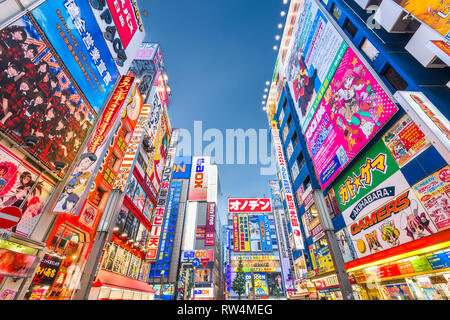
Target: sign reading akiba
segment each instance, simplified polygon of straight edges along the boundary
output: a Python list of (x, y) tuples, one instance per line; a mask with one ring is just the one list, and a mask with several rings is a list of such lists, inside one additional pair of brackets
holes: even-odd
[(102, 163), (105, 154), (113, 138), (113, 130), (116, 124), (116, 121), (121, 113), (125, 102), (128, 98), (129, 94), (134, 83), (134, 77), (130, 76), (123, 76), (97, 124), (93, 134), (87, 144), (77, 164), (73, 170), (63, 192), (53, 208), (53, 212), (78, 215), (85, 200), (88, 194), (95, 177), (95, 175)]
[(208, 180), (207, 173), (207, 169), (210, 163), (210, 157), (193, 157), (190, 182), (188, 200), (191, 201), (207, 201), (207, 184)]
[(232, 198), (228, 198), (228, 211), (231, 213), (259, 212), (272, 212), (271, 202), (269, 198), (238, 198), (240, 199)]
[(276, 120), (271, 122), (272, 128), (272, 137), (276, 152), (276, 155), (282, 179), (282, 185), (286, 200), (289, 216), (290, 225), (292, 230), (293, 237), (295, 249), (299, 250), (303, 250), (304, 246), (295, 203), (290, 181), (285, 161), (283, 149)]
[(205, 246), (214, 246), (215, 244), (215, 224), (216, 204), (214, 203), (208, 203), (207, 206), (207, 220), (205, 238)]
[(179, 139), (179, 130), (173, 130), (171, 141), (169, 148), (168, 154), (163, 172), (160, 191), (151, 223), (152, 225), (148, 241), (148, 248), (146, 256), (146, 260), (156, 260), (162, 231), (166, 207), (169, 197), (169, 191), (176, 151), (176, 147)]

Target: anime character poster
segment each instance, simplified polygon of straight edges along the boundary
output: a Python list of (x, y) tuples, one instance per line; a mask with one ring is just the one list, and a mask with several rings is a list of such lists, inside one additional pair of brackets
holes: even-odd
[(449, 228), (450, 228), (450, 167), (446, 166), (412, 187), (413, 189), (440, 232)]
[(406, 113), (382, 138), (398, 165), (401, 167), (409, 162), (431, 145), (430, 141), (426, 138), (424, 134)]
[(46, 203), (46, 201), (54, 186), (50, 181), (43, 177), (40, 177), (38, 172), (29, 166), (16, 156), (0, 145), (0, 208), (11, 206), (19, 207), (22, 212), (22, 216), (18, 224), (8, 230), (29, 238), (41, 216), (42, 209)]
[(300, 13), (297, 24), (294, 40), (286, 68), (286, 78), (300, 122), (303, 132), (305, 132), (334, 73), (344, 53), (348, 46), (314, 1), (306, 0), (302, 8), (299, 9)]
[(85, 137), (88, 130), (93, 125), (95, 114), (83, 99), (57, 61), (31, 21), (28, 16), (24, 16), (0, 31), (0, 128), (21, 144), (25, 137), (32, 135), (39, 139), (34, 148), (30, 148), (33, 153), (48, 166), (53, 170), (55, 161), (63, 161), (68, 164), (74, 159)]
[(322, 188), (325, 189), (333, 180), (396, 112), (397, 108), (353, 51), (348, 48), (305, 134), (308, 148), (313, 160), (314, 166)]

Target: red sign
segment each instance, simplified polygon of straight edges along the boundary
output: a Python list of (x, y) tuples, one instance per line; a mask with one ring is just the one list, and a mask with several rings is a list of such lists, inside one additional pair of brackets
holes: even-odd
[(269, 198), (229, 198), (228, 201), (228, 211), (231, 213), (266, 212), (272, 212), (271, 202)]
[(129, 0), (125, 1), (123, 0), (107, 0), (108, 5), (110, 9), (110, 12), (114, 20), (117, 31), (121, 39), (124, 48), (128, 48), (127, 47), (130, 41), (137, 30), (138, 27), (137, 24), (132, 6)]
[(5, 207), (1, 209), (0, 210), (0, 228), (8, 229), (9, 228), (13, 227), (18, 224), (22, 216), (22, 211), (17, 207), (9, 206), (11, 207)]

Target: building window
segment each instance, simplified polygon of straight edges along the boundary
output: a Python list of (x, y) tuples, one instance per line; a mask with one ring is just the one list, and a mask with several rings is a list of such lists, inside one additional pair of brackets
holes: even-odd
[(285, 99), (283, 105), (283, 110), (286, 111), (287, 105), (287, 99)]
[(109, 161), (109, 165), (111, 168), (115, 168), (114, 167), (118, 159), (116, 155), (113, 153), (112, 153), (110, 158)]
[(107, 167), (104, 173), (103, 177), (106, 182), (110, 185), (112, 185), (115, 179), (115, 174), (111, 169), (110, 167)]
[(303, 156), (302, 152), (300, 152), (297, 158), (297, 162), (299, 166), (300, 170), (302, 169), (305, 163), (305, 160)]
[(303, 183), (303, 185), (305, 190), (311, 185), (311, 181), (309, 175), (305, 178), (305, 179)]
[(342, 11), (334, 2), (331, 8), (331, 11), (333, 15), (336, 19), (337, 20), (339, 20), (341, 16), (342, 12)]
[(287, 120), (287, 124), (290, 129), (293, 121), (292, 116), (292, 115), (289, 115), (288, 119)]
[(146, 164), (144, 159), (141, 154), (142, 153), (138, 153), (138, 157), (137, 160), (140, 165), (145, 172), (147, 168), (147, 164)]
[(379, 54), (379, 52), (371, 42), (367, 39), (365, 39), (361, 46), (361, 49), (365, 54), (369, 60), (373, 62), (377, 57)]
[(344, 23), (343, 27), (349, 34), (352, 38), (355, 37), (355, 36), (357, 32), (357, 27), (347, 18)]
[(405, 90), (408, 86), (407, 82), (403, 79), (397, 71), (389, 64), (387, 64), (383, 73), (383, 75), (395, 90)]
[(105, 194), (105, 192), (99, 189), (97, 189), (94, 194), (92, 198), (92, 201), (94, 205), (98, 207), (102, 199)]
[(298, 138), (296, 131), (294, 131), (294, 133), (292, 137), (292, 141), (294, 148), (295, 149), (297, 145), (299, 139)]
[(123, 152), (121, 153), (125, 153), (126, 144), (122, 135), (120, 136), (119, 137), (117, 143), (118, 148)]

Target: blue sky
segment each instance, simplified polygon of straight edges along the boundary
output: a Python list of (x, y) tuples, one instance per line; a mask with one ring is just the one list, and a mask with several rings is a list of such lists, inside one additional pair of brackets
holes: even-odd
[[(160, 0), (139, 1), (140, 11), (148, 11), (144, 21), (147, 36), (145, 41), (160, 42), (172, 92), (169, 113), (173, 127), (189, 129), (193, 135), (194, 121), (199, 120), (203, 121), (203, 132), (209, 128), (217, 128), (225, 135), (225, 129), (268, 129), (266, 115), (262, 110), (262, 99), (266, 82), (271, 80), (277, 52), (272, 48), (279, 43), (274, 39), (277, 34), (282, 35), (282, 30), (276, 26), (284, 21), (280, 14), (282, 10), (288, 11), (288, 4), (283, 4), (281, 0), (264, 1), (250, 0), (178, 0), (172, 1)], [(222, 195), (219, 206), (223, 215), (228, 197), (255, 197), (270, 196), (269, 183), (275, 176), (260, 176), (260, 165), (225, 165), (219, 165), (219, 173)]]

